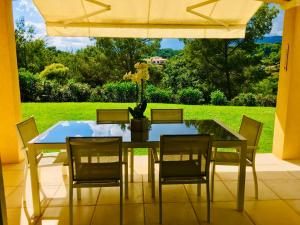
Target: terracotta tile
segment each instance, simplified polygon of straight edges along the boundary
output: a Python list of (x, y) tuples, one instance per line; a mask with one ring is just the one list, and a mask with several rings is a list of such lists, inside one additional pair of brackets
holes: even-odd
[[(166, 225), (198, 225), (197, 217), (196, 216), (192, 207), (191, 203), (163, 203), (163, 224)], [(145, 217), (146, 224), (159, 224), (159, 205), (157, 204), (145, 204)]]
[(300, 215), (300, 200), (288, 200), (286, 201), (290, 206), (291, 207)]
[[(47, 207), (41, 218), (38, 222), (38, 224), (43, 225), (53, 225), (51, 224), (60, 225), (65, 225), (69, 224), (69, 208), (67, 207)], [(89, 225), (92, 219), (93, 214), (95, 206), (79, 206), (73, 208), (73, 224), (76, 225)]]
[[(120, 223), (120, 209), (119, 205), (98, 205), (95, 210), (95, 212), (91, 224), (96, 225), (119, 225)], [(144, 213), (143, 204), (124, 204), (123, 212), (124, 218), (123, 216), (124, 225), (143, 225), (144, 223)]]
[(246, 201), (245, 208), (247, 212), (256, 225), (299, 225), (300, 223), (300, 217), (292, 208), (288, 206), (288, 204), (281, 200), (274, 200), (270, 201)]
[(6, 210), (8, 211), (7, 212), (8, 224), (11, 225), (30, 225), (35, 224), (36, 220), (32, 219), (33, 211), (33, 209), (31, 208), (10, 208)]
[[(26, 197), (24, 200), (24, 188), (22, 187), (18, 187), (6, 197), (6, 204), (7, 208), (16, 208), (23, 207), (23, 201), (26, 200), (26, 207), (31, 207), (33, 206), (32, 201), (31, 188), (29, 187), (26, 188)], [(57, 191), (59, 187), (57, 186), (47, 186), (41, 188), (40, 196), (41, 204), (42, 207), (46, 207), (49, 202), (54, 195)]]
[[(81, 206), (85, 206), (96, 205), (96, 204), (100, 190), (100, 188), (81, 188), (81, 200), (77, 200), (77, 190), (73, 188), (73, 206), (79, 205)], [(56, 206), (68, 206), (69, 204), (69, 198), (68, 187), (64, 186), (60, 186), (58, 190), (55, 194), (51, 201), (49, 202), (49, 206), (53, 207)]]
[[(101, 188), (100, 194), (98, 199), (97, 204), (119, 204), (120, 196), (120, 188), (118, 187), (103, 187), (105, 188)], [(124, 204), (141, 203), (143, 203), (143, 184), (141, 183), (129, 183), (129, 198), (125, 200), (125, 192), (123, 188), (123, 190)]]
[(24, 172), (21, 170), (11, 170), (7, 171), (3, 171), (3, 174), (4, 186), (9, 187), (13, 186), (14, 187), (18, 186), (22, 184), (24, 180)]
[[(234, 201), (234, 198), (232, 194), (224, 184), (222, 181), (215, 181), (214, 200), (215, 201)], [(201, 186), (201, 199), (197, 194), (197, 185), (185, 185), (190, 198), (192, 202), (197, 202), (206, 201), (206, 186), (207, 185), (203, 184)], [(210, 190), (211, 192), (211, 188), (210, 186)]]
[[(279, 199), (279, 197), (269, 188), (261, 181), (258, 181), (258, 199), (261, 200), (272, 200)], [(246, 181), (245, 192), (245, 200), (255, 200), (255, 190), (254, 181)], [(225, 184), (233, 194), (236, 198), (237, 192), (237, 181), (224, 181)]]
[(284, 199), (300, 199), (300, 180), (290, 179), (288, 180), (264, 180), (264, 183), (274, 192), (281, 198)]
[[(238, 212), (235, 208), (237, 203), (233, 202), (215, 202), (211, 204), (211, 225), (254, 225), (249, 218), (245, 213)], [(197, 215), (197, 216), (201, 222), (201, 225), (204, 224), (208, 224), (207, 219), (207, 204), (205, 203), (193, 203), (194, 208)]]

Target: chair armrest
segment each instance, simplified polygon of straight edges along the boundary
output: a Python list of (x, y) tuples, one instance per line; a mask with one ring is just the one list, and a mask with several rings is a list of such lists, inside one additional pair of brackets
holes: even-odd
[(160, 162), (158, 156), (158, 154), (156, 148), (151, 148), (153, 158), (155, 163), (159, 163)]

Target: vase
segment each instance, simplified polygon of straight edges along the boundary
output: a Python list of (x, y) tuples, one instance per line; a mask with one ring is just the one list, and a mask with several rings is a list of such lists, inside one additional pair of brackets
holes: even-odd
[(139, 119), (131, 119), (131, 131), (136, 132), (140, 132), (149, 130), (148, 129), (148, 118), (143, 118)]

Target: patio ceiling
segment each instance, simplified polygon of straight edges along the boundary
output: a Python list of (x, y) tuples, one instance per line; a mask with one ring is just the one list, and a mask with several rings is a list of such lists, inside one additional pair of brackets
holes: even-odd
[(102, 37), (109, 37), (176, 38), (244, 38), (247, 23), (261, 5), (262, 1), (252, 0), (147, 0), (43, 0), (34, 0), (35, 4), (44, 18), (46, 24), (48, 36), (79, 36)]

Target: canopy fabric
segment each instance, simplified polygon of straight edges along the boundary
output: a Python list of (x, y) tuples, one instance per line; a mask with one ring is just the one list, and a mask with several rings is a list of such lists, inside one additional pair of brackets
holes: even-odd
[(247, 23), (261, 5), (262, 1), (252, 0), (34, 0), (35, 4), (44, 18), (46, 24), (47, 34), (51, 36), (72, 36), (105, 37), (122, 37), (145, 38), (244, 38)]

